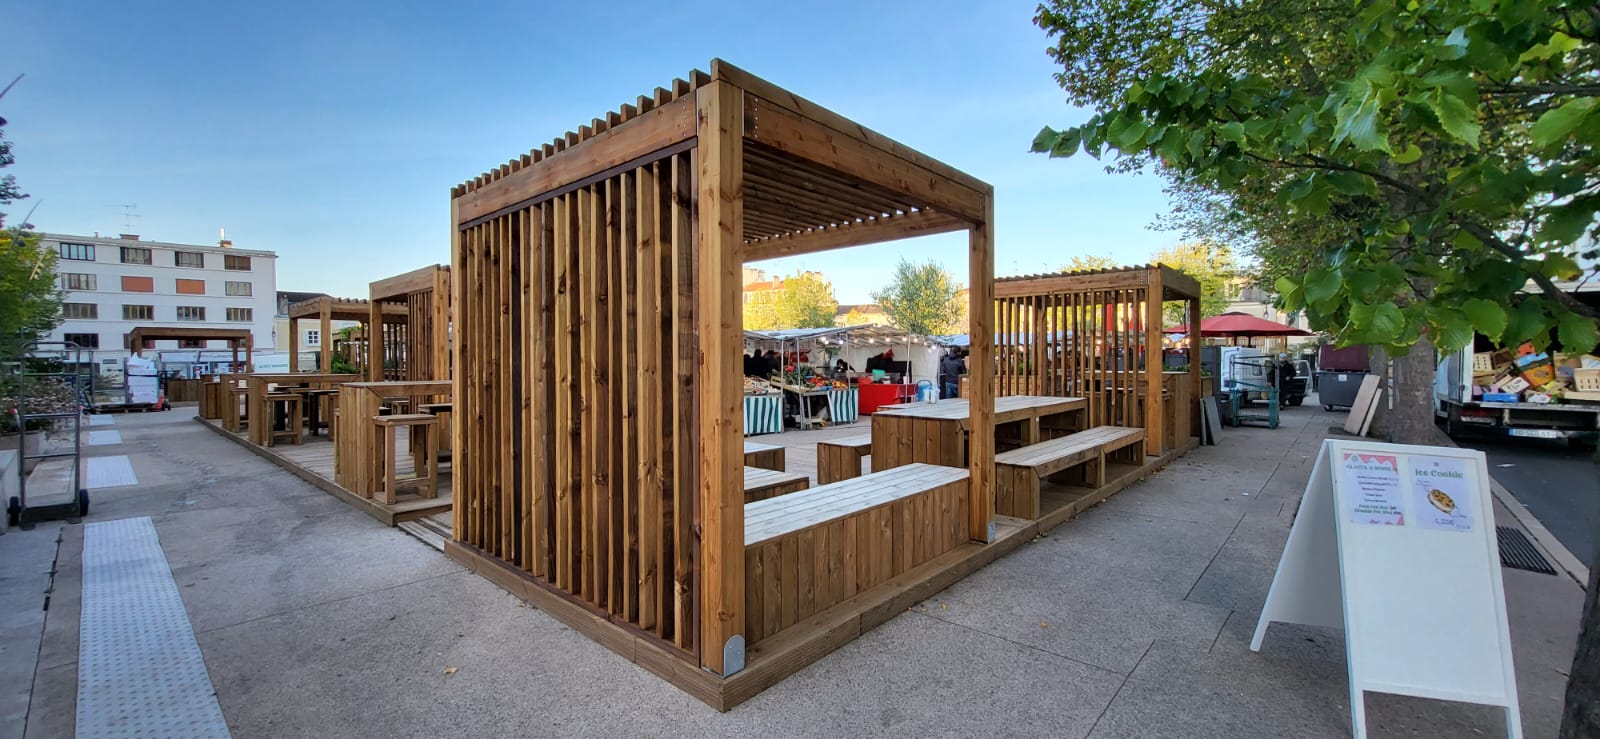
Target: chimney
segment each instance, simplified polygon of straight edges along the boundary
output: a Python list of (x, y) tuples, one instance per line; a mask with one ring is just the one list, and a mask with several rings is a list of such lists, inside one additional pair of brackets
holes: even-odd
[(233, 242), (225, 237), (225, 229), (219, 227), (219, 241), (218, 246), (225, 249), (233, 247)]
[(224, 239), (219, 240), (219, 248), (232, 248), (233, 244), (232, 240)]
[(140, 235), (136, 234), (132, 234), (122, 233), (124, 234), (119, 234), (119, 238), (123, 240), (137, 241), (140, 240)]

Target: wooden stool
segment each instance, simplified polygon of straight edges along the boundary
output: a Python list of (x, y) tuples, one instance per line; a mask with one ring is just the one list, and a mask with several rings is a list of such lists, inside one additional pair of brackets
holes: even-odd
[[(302, 419), (302, 395), (295, 393), (274, 393), (264, 396), (267, 402), (268, 416), (265, 420), (268, 425), (267, 446), (274, 446), (278, 437), (287, 437), (296, 445), (303, 444)], [(280, 431), (275, 423), (280, 416), (280, 408), (284, 426)]]
[(248, 405), (244, 403), (248, 396), (248, 387), (235, 385), (223, 389), (223, 402), (225, 406), (222, 410), (225, 429), (233, 433), (239, 433), (248, 427), (248, 415), (247, 408), (241, 411), (241, 405)]
[(871, 455), (872, 442), (870, 434), (852, 437), (826, 440), (817, 442), (818, 480), (820, 486), (861, 476), (862, 458)]
[(341, 393), (336, 392), (323, 399), (322, 403), (327, 417), (328, 439), (331, 441), (336, 438), (338, 419), (339, 421), (339, 405)]
[[(425, 498), (437, 498), (437, 435), (430, 432), (438, 426), (438, 417), (426, 414), (397, 414), (384, 416), (373, 416), (372, 421), (381, 431), (382, 454), (374, 471), (383, 481), (382, 488), (378, 493), (379, 502), (388, 505), (395, 504), (401, 484), (419, 483), (418, 495)], [(398, 430), (402, 427), (409, 428), (413, 437), (420, 435), (422, 442), (417, 451), (412, 453), (414, 472), (412, 476), (402, 480), (398, 473)]]

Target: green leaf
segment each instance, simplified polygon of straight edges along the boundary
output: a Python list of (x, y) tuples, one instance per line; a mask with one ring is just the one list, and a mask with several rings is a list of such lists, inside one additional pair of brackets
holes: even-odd
[(1244, 142), (1245, 130), (1243, 124), (1237, 121), (1233, 121), (1222, 125), (1217, 130), (1219, 137), (1227, 141), (1238, 143)]
[(1077, 151), (1081, 143), (1082, 133), (1080, 129), (1074, 128), (1062, 132), (1049, 150), (1051, 158), (1061, 158), (1073, 156)]
[(1547, 42), (1531, 47), (1518, 58), (1521, 63), (1536, 60), (1543, 60), (1576, 50), (1582, 46), (1581, 42), (1559, 31), (1555, 31)]
[(1546, 253), (1540, 270), (1547, 276), (1559, 280), (1572, 280), (1581, 276), (1583, 270), (1571, 257), (1560, 253)]
[(1531, 298), (1525, 298), (1519, 302), (1511, 313), (1505, 329), (1500, 338), (1500, 343), (1507, 346), (1516, 344), (1542, 334), (1546, 329), (1545, 315), (1538, 300)]
[(1457, 26), (1436, 49), (1437, 58), (1448, 60), (1458, 59), (1466, 55), (1468, 44), (1464, 26)]
[(1318, 268), (1311, 270), (1307, 276), (1304, 285), (1306, 302), (1314, 304), (1320, 303), (1333, 297), (1338, 291), (1341, 285), (1341, 281), (1338, 272)]
[(1457, 140), (1467, 144), (1473, 148), (1477, 149), (1481, 130), (1477, 109), (1454, 95), (1438, 90), (1427, 97), (1428, 104), (1438, 119), (1444, 131)]
[(1594, 109), (1600, 98), (1586, 97), (1572, 100), (1556, 109), (1550, 110), (1541, 115), (1530, 131), (1531, 138), (1537, 146), (1544, 147), (1564, 141)]
[(1588, 352), (1600, 344), (1600, 325), (1594, 320), (1568, 311), (1558, 319), (1558, 338), (1563, 348), (1569, 352)]
[(1548, 209), (1536, 235), (1536, 240), (1541, 243), (1569, 244), (1578, 241), (1594, 222), (1596, 214), (1596, 202), (1588, 197)]
[(1508, 319), (1505, 309), (1499, 304), (1489, 300), (1480, 298), (1473, 298), (1464, 302), (1462, 306), (1462, 312), (1470, 322), (1471, 326), (1479, 332), (1487, 336), (1496, 337), (1504, 333)]
[(1376, 98), (1370, 98), (1358, 104), (1348, 102), (1340, 108), (1337, 114), (1333, 140), (1336, 146), (1347, 140), (1351, 142), (1359, 151), (1381, 151), (1392, 154), (1385, 129), (1377, 117), (1378, 105)]
[(1405, 319), (1399, 308), (1391, 303), (1383, 303), (1374, 307), (1370, 321), (1370, 330), (1372, 334), (1379, 342), (1387, 342), (1399, 337), (1405, 326)]
[(1422, 152), (1420, 148), (1414, 144), (1406, 144), (1391, 160), (1398, 164), (1409, 164), (1417, 161), (1422, 157)]
[(1049, 126), (1044, 126), (1036, 136), (1033, 141), (1030, 151), (1036, 153), (1041, 153), (1050, 151), (1056, 141), (1060, 136), (1059, 132)]
[(1450, 315), (1441, 316), (1441, 322), (1437, 325), (1434, 340), (1435, 347), (1440, 350), (1453, 352), (1466, 346), (1474, 340), (1474, 328), (1458, 316)]

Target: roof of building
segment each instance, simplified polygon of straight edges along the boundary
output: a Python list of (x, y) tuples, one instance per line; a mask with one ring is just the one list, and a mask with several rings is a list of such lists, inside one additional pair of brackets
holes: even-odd
[(276, 253), (269, 250), (243, 249), (230, 246), (224, 247), (218, 244), (187, 244), (146, 240), (136, 235), (123, 235), (131, 238), (96, 235), (92, 236), (50, 233), (45, 232), (40, 234), (44, 240), (78, 242), (118, 246), (167, 248), (172, 249), (211, 251), (248, 256), (277, 257)]

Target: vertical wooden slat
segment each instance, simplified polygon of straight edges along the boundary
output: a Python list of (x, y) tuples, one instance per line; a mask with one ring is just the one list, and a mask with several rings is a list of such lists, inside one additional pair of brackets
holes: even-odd
[(552, 538), (555, 555), (554, 580), (558, 588), (569, 591), (572, 586), (570, 571), (571, 554), (572, 486), (572, 464), (575, 447), (574, 442), (571, 365), (573, 325), (569, 293), (572, 288), (570, 262), (571, 219), (568, 202), (576, 196), (564, 195), (555, 198), (553, 210), (555, 215), (554, 238), (555, 293), (554, 297), (555, 331), (553, 335), (555, 388), (554, 405), (556, 411), (554, 424), (555, 476), (555, 511), (556, 525)]
[(620, 433), (623, 450), (619, 479), (623, 487), (622, 498), (620, 552), (623, 562), (619, 580), (621, 600), (619, 613), (629, 621), (637, 623), (640, 582), (638, 529), (639, 497), (644, 475), (640, 451), (644, 432), (639, 421), (640, 363), (637, 350), (641, 299), (649, 294), (638, 289), (638, 268), (639, 264), (636, 173), (627, 171), (618, 177), (615, 205), (618, 213), (620, 239), (616, 253), (622, 264), (614, 291), (622, 298), (623, 327), (614, 344), (616, 354), (623, 363), (620, 368), (623, 425)]
[[(702, 654), (721, 650), (724, 642), (706, 643), (699, 619), (716, 619), (727, 628), (740, 628), (743, 594), (724, 592), (718, 600), (738, 603), (738, 611), (712, 615), (705, 607), (705, 579), (710, 576), (704, 566), (705, 492), (714, 490), (724, 497), (719, 533), (721, 551), (743, 547), (742, 450), (738, 420), (743, 388), (720, 388), (719, 393), (734, 393), (728, 406), (735, 414), (730, 431), (725, 427), (716, 451), (732, 451), (717, 459), (723, 483), (713, 486), (701, 480), (707, 448), (701, 431), (708, 422), (701, 404), (709, 402), (708, 390), (698, 378), (722, 375), (704, 361), (707, 356), (731, 362), (733, 356), (702, 346), (704, 326), (715, 321), (722, 332), (731, 324), (733, 344), (723, 335), (724, 348), (736, 351), (742, 344), (739, 286), (720, 285), (723, 301), (732, 302), (731, 311), (718, 318), (704, 317), (702, 302), (716, 293), (705, 292), (700, 269), (710, 269), (697, 241), (712, 222), (696, 209), (707, 186), (702, 180), (697, 194), (695, 162), (688, 153), (671, 158), (670, 221), (673, 300), (675, 384), (674, 468), (676, 480), (672, 492), (671, 540), (673, 569), (671, 638), (683, 649), (703, 644)], [(719, 239), (738, 241), (738, 230), (722, 228), (729, 217), (738, 222), (739, 207), (730, 214), (718, 204)], [(737, 155), (730, 166), (725, 159), (721, 169), (731, 168), (737, 177), (743, 175)], [(721, 187), (742, 195), (741, 189), (720, 176)], [(736, 284), (740, 265), (734, 253), (732, 275)], [(727, 269), (728, 253), (716, 259)], [(738, 532), (730, 542), (728, 532)], [(721, 115), (729, 115), (724, 103)], [(735, 202), (742, 208), (742, 197)]]
[[(1145, 294), (1145, 313), (1144, 321), (1145, 335), (1143, 368), (1146, 381), (1145, 421), (1146, 435), (1146, 454), (1160, 455), (1163, 450), (1164, 431), (1163, 427), (1162, 372), (1163, 359), (1161, 337), (1162, 327), (1162, 295), (1163, 289), (1161, 273), (1158, 269), (1150, 272)], [(1187, 430), (1183, 430), (1180, 440), (1187, 435)]]
[(661, 518), (663, 439), (663, 423), (670, 423), (670, 413), (662, 404), (662, 382), (672, 374), (662, 369), (660, 346), (672, 335), (664, 331), (662, 321), (664, 315), (661, 286), (659, 228), (656, 164), (649, 164), (636, 171), (636, 220), (638, 231), (638, 269), (635, 284), (642, 320), (637, 334), (636, 353), (639, 357), (641, 470), (638, 513), (638, 625), (659, 635), (662, 623), (657, 612), (662, 585), (660, 548), (663, 529)]
[[(969, 505), (968, 534), (971, 539), (985, 543), (993, 541), (994, 483), (994, 392), (990, 383), (974, 381), (971, 385), (973, 389), (969, 415)], [(986, 375), (992, 361), (994, 242), (994, 205), (992, 190), (986, 193), (985, 223), (974, 226), (969, 232), (969, 295), (971, 364)]]

